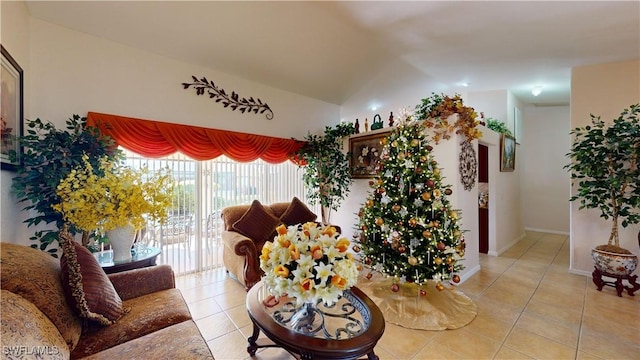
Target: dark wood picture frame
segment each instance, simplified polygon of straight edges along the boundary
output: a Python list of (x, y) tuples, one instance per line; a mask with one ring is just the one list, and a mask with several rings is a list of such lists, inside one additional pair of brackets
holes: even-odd
[(515, 137), (506, 134), (502, 134), (501, 141), (500, 150), (500, 172), (510, 172), (514, 171), (515, 167), (516, 155), (516, 141)]
[(373, 134), (350, 137), (349, 142), (349, 150), (351, 155), (350, 160), (350, 173), (353, 178), (372, 178), (376, 176), (379, 163), (383, 147), (381, 140), (389, 135), (390, 131), (377, 132)]
[[(4, 47), (0, 45), (1, 56), (0, 83), (1, 88), (0, 93), (0, 166), (2, 170), (16, 171), (17, 167), (21, 162), (22, 154), (23, 150), (17, 138), (23, 136), (24, 78), (23, 69), (19, 66), (15, 60)], [(11, 161), (10, 154), (11, 149), (15, 151), (17, 155), (17, 161)]]

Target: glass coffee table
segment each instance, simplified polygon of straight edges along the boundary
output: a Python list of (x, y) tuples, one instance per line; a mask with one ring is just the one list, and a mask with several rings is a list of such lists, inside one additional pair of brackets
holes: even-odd
[(137, 251), (132, 257), (131, 259), (119, 261), (113, 261), (113, 250), (108, 250), (100, 251), (93, 254), (102, 268), (107, 274), (114, 273), (145, 267), (156, 265), (157, 256), (161, 253), (161, 249), (154, 247), (147, 247)]
[[(285, 297), (277, 299), (272, 296), (261, 280), (248, 291), (246, 303), (248, 312), (253, 325), (253, 333), (248, 339), (247, 351), (252, 358), (258, 349), (268, 347), (281, 347), (299, 359), (358, 359), (366, 355), (369, 360), (378, 360), (373, 349), (384, 332), (385, 324), (382, 312), (362, 291), (355, 287), (351, 288), (334, 306), (326, 307), (321, 303), (316, 306), (319, 312), (314, 319), (305, 324), (296, 327), (294, 323), (298, 322), (295, 305), (295, 299)], [(268, 339), (257, 339), (261, 330)]]

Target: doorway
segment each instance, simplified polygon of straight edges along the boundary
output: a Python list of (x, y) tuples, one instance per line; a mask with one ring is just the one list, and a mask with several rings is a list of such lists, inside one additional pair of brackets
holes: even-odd
[(478, 150), (478, 180), (479, 184), (478, 201), (479, 239), (479, 252), (482, 253), (487, 254), (489, 249), (489, 178), (488, 147), (479, 143)]

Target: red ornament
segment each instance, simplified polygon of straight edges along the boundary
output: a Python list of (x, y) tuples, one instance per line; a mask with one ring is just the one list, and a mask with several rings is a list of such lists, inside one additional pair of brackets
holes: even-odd
[(398, 248), (398, 252), (403, 253), (407, 252), (406, 251), (406, 250), (405, 246), (401, 245)]
[(373, 276), (372, 273), (368, 273), (366, 276), (366, 277), (369, 281), (372, 277)]
[(433, 180), (427, 180), (426, 183), (425, 183), (428, 188), (430, 188), (434, 187), (435, 183)]
[(419, 294), (420, 292), (420, 296), (424, 296), (422, 297), (426, 296), (427, 293), (426, 292), (424, 289), (420, 289)]
[(394, 292), (398, 292), (399, 290), (399, 285), (394, 283), (394, 284), (391, 285), (391, 291)]
[(426, 148), (428, 152), (429, 150), (429, 152), (433, 150), (433, 147), (431, 145), (427, 145)]
[(437, 246), (438, 250), (442, 251), (445, 250), (446, 246), (441, 240), (440, 242), (438, 242)]
[(460, 281), (460, 276), (456, 274), (454, 276), (453, 274), (452, 281), (455, 283), (459, 283)]

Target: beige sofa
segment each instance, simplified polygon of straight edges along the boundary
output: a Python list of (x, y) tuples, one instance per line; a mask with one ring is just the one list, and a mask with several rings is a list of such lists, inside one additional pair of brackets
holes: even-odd
[[(291, 202), (283, 202), (265, 205), (256, 200), (250, 205), (231, 206), (223, 209), (221, 215), (224, 222), (224, 229), (221, 235), (224, 246), (223, 251), (223, 261), (227, 271), (233, 275), (248, 290), (259, 281), (264, 272), (260, 269), (259, 257), (265, 242), (273, 240), (278, 225), (283, 224), (288, 226), (316, 220), (317, 216), (303, 203), (298, 199), (294, 197)], [(334, 225), (339, 233), (340, 228)]]
[(65, 359), (73, 358), (108, 359), (213, 359), (211, 352), (193, 320), (185, 301), (179, 290), (175, 288), (174, 274), (170, 266), (162, 265), (107, 275), (108, 279), (119, 296), (125, 313), (112, 324), (104, 326), (80, 317), (67, 299), (61, 280), (61, 261), (41, 251), (25, 246), (0, 242), (1, 302), (0, 315), (2, 320), (0, 344), (3, 350), (2, 358), (32, 358)]

